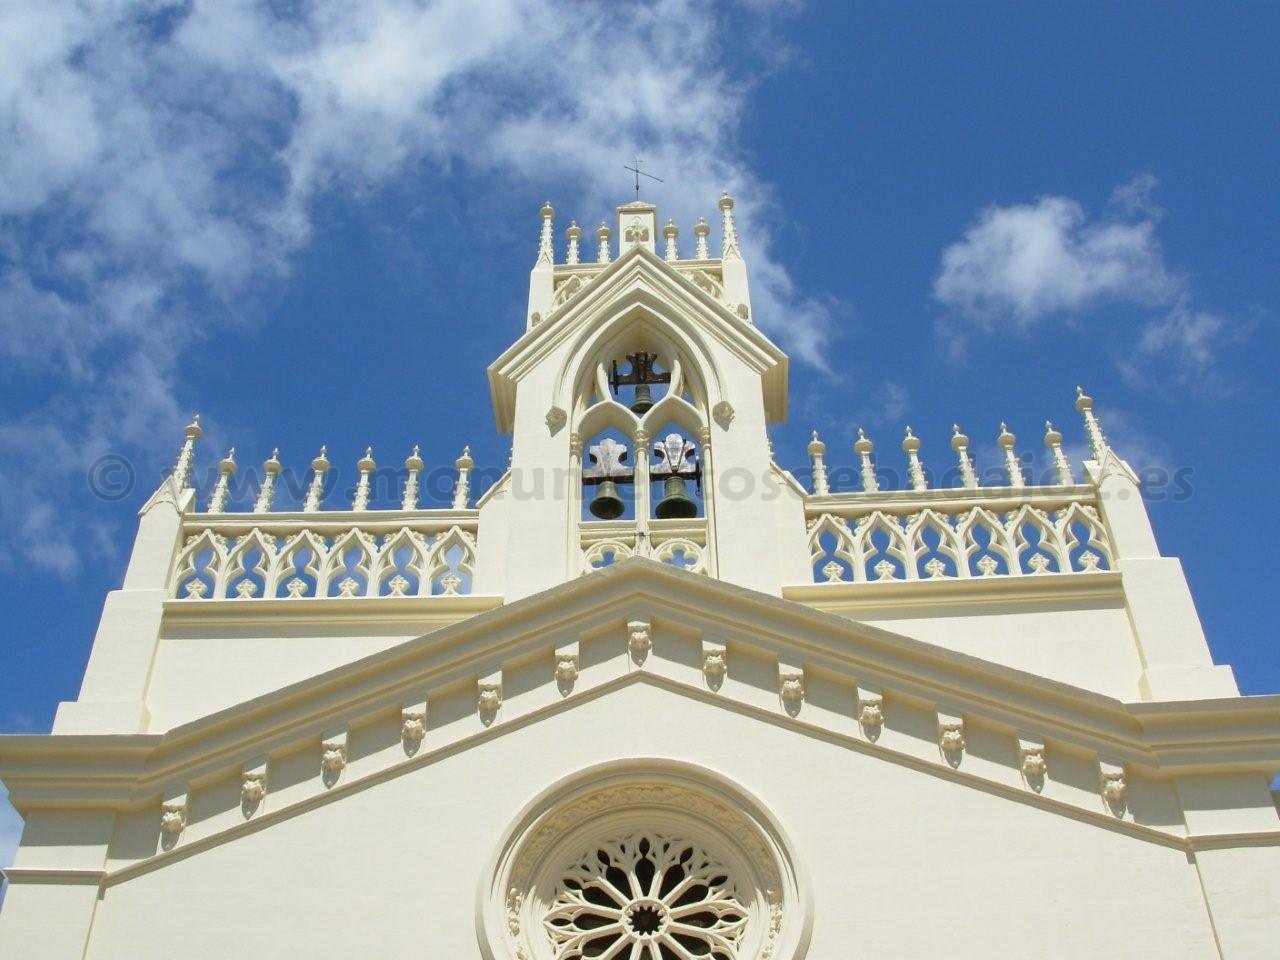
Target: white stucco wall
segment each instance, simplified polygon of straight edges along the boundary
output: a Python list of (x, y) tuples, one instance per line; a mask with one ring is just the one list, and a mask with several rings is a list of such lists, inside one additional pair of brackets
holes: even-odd
[(590, 765), (635, 755), (672, 757), (715, 769), (758, 798), (788, 830), (816, 893), (811, 959), (1019, 956), (1218, 957), (1197, 873), (1183, 852), (918, 770), (645, 684), (623, 688), (528, 725), (514, 725), (489, 740), (196, 853), (107, 887), (93, 926), (87, 960), (250, 957), (269, 958), (375, 956), (476, 957), (476, 887), (501, 836), (526, 801), (563, 777)]

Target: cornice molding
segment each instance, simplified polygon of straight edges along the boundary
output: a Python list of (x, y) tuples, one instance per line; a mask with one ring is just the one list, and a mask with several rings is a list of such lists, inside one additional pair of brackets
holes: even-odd
[(783, 586), (783, 597), (822, 611), (840, 613), (891, 607), (897, 612), (904, 609), (939, 606), (1008, 604), (1017, 605), (1046, 601), (1061, 603), (1104, 601), (1123, 606), (1124, 596), (1120, 571), (1099, 571), (1087, 573), (1049, 574), (1042, 576), (1012, 576), (852, 582), (808, 583)]
[(1031, 731), (1160, 776), (1227, 771), (1272, 773), (1280, 752), (1280, 696), (1154, 704), (1131, 704), (796, 604), (642, 559), (631, 559), (532, 597), (509, 604), (157, 735), (113, 736), (0, 736), (0, 768), (18, 806), (123, 807), (145, 804), (172, 781), (197, 779), (300, 740), (341, 719), (395, 707), (428, 686), (443, 686), (490, 672), (494, 666), (564, 642), (564, 637), (620, 628), (636, 611), (651, 611), (653, 617), (772, 651), (782, 661), (806, 664), (917, 700), (936, 703), (999, 726)]

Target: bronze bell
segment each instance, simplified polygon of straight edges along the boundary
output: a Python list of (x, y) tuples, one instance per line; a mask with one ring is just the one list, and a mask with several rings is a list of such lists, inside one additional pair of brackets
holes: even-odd
[(660, 519), (685, 519), (697, 517), (697, 503), (686, 496), (686, 482), (684, 478), (679, 476), (668, 476), (664, 482), (664, 495), (656, 508), (656, 516)]
[(650, 385), (647, 383), (636, 384), (634, 399), (629, 409), (638, 416), (642, 415), (650, 409), (653, 405)]
[(590, 512), (596, 517), (603, 520), (613, 520), (621, 516), (625, 511), (625, 504), (619, 495), (616, 482), (611, 479), (605, 479), (598, 485), (596, 493), (590, 504)]

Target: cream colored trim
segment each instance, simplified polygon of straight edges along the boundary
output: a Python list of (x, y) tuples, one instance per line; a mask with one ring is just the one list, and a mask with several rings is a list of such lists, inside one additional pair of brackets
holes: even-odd
[(106, 871), (94, 870), (7, 867), (0, 871), (10, 884), (101, 885), (107, 877)]
[(176, 626), (318, 624), (373, 622), (383, 623), (451, 624), (503, 605), (502, 596), (481, 594), (417, 596), (355, 597), (213, 599), (167, 599), (163, 605), (163, 628)]
[(786, 661), (841, 674), (889, 693), (947, 705), (956, 712), (1015, 730), (1031, 730), (1157, 777), (1223, 771), (1273, 773), (1280, 750), (1280, 695), (1174, 704), (1130, 704), (707, 578), (684, 573), (647, 560), (633, 559), (513, 604), (507, 605), (155, 736), (12, 736), (0, 738), (0, 769), (19, 810), (42, 806), (121, 808), (149, 803), (172, 783), (194, 781), (317, 733), (339, 719), (398, 707), (424, 690), (489, 673), (505, 661), (562, 643), (567, 636), (620, 628), (627, 610), (650, 609), (657, 616), (715, 636), (738, 636)]
[(1049, 574), (1042, 576), (1017, 576), (851, 582), (811, 583), (783, 586), (783, 597), (825, 611), (842, 613), (892, 605), (895, 616), (908, 615), (912, 606), (921, 607), (950, 606), (959, 604), (1026, 603), (1050, 600), (1059, 603), (1088, 600), (1107, 600), (1122, 605), (1125, 600), (1119, 571), (1099, 571), (1090, 573)]

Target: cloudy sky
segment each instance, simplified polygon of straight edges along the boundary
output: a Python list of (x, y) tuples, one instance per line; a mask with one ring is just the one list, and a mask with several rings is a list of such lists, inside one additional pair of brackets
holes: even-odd
[[(802, 468), (808, 429), (822, 430), (834, 465), (849, 464), (856, 428), (864, 425), (890, 463), (908, 422), (923, 440), (926, 463), (945, 469), (951, 423), (960, 421), (990, 464), (1001, 419), (1034, 451), (1049, 417), (1081, 448), (1073, 387), (1085, 382), (1119, 451), (1144, 471), (1163, 548), (1183, 557), (1217, 658), (1234, 664), (1246, 692), (1280, 692), (1280, 672), (1265, 625), (1280, 615), (1268, 565), (1221, 556), (1219, 544), (1275, 534), (1274, 512), (1260, 508), (1277, 456), (1265, 431), (1277, 411), (1276, 157), (1279, 11), (1274, 5), (1146, 4), (730, 4), (259, 0), (0, 0), (0, 593), (7, 615), (0, 641), (0, 731), (47, 731), (58, 700), (74, 698), (104, 593), (119, 583), (137, 509), (169, 465), (190, 413), (204, 414), (203, 470), (234, 442), (244, 463), (260, 462), (274, 445), (300, 471), (324, 442), (335, 462), (354, 461), (368, 444), (393, 463), (419, 442), (429, 464), (449, 463), (466, 442), (485, 464), (505, 464), (508, 441), (495, 435), (483, 369), (520, 331), (542, 200), (590, 227), (631, 194), (623, 163), (639, 154), (662, 180), (646, 194), (689, 232), (725, 188), (736, 195), (758, 322), (792, 355), (792, 421), (774, 436), (781, 460)], [(133, 473), (95, 497), (90, 466), (105, 455), (127, 459)], [(16, 822), (0, 813), (0, 863), (7, 862)]]

